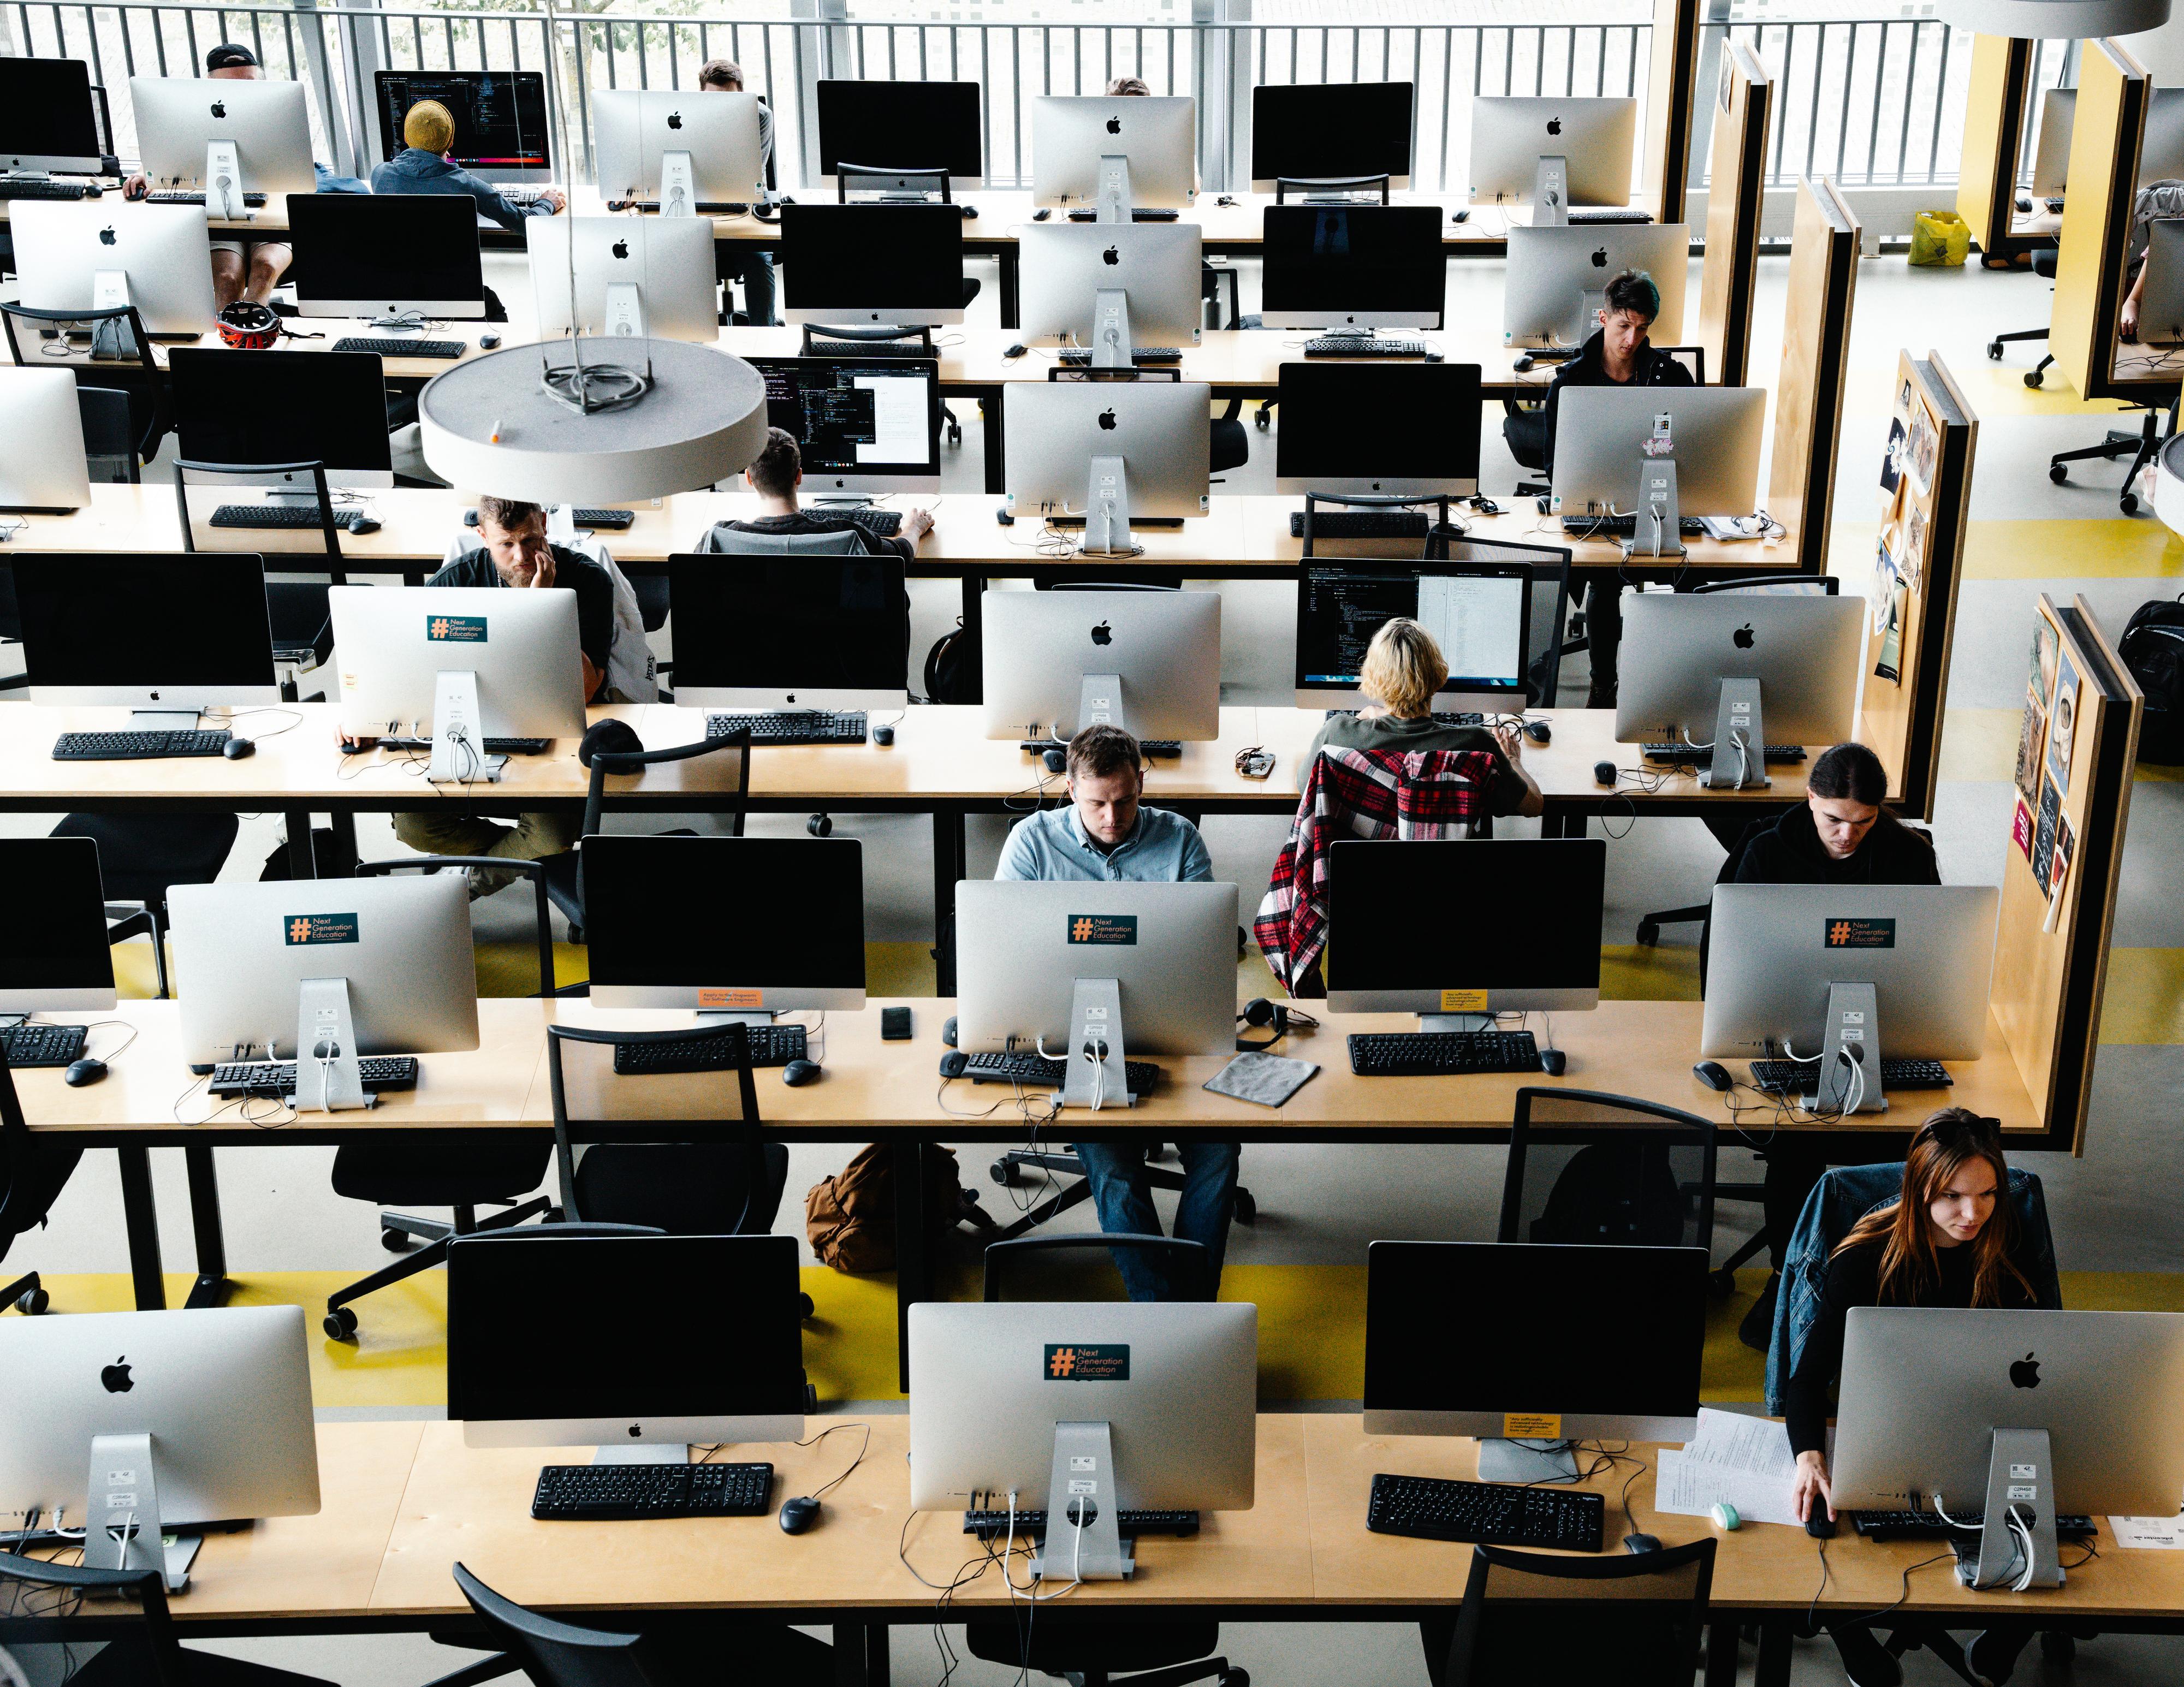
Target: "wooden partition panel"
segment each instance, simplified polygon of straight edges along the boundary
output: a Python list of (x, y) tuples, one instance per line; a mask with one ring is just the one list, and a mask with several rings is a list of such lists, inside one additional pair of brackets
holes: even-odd
[(1658, 221), (1665, 224), (1684, 221), (1691, 149), (1693, 93), (1697, 73), (1700, 0), (1654, 0), (1641, 203), (1654, 211)]
[(2117, 315), (2121, 303), (2131, 202), (2152, 79), (2120, 42), (2104, 39), (2083, 44), (2068, 170), (2069, 206), (2061, 236), (2048, 346), (2067, 380), (2082, 398), (2122, 395), (2114, 378)]
[(2027, 688), (2014, 782), (2011, 843), (2006, 855), (1992, 996), (1993, 1011), (2044, 1127), (2047, 1147), (2084, 1153), (2086, 1111), (2144, 699), (2082, 596), (2059, 608), (2043, 593), (2028, 629)]
[(1795, 537), (1800, 571), (1819, 573), (1826, 567), (1860, 235), (1858, 222), (1830, 180), (1802, 179), (1797, 204), (1767, 508)]
[(2009, 253), (2017, 162), (2022, 136), (2033, 43), (2025, 39), (1980, 34), (1974, 37), (1972, 64), (1966, 97), (1957, 209), (1970, 226), (1971, 237), (1984, 254)]
[(1774, 92), (1773, 77), (1747, 44), (1733, 41), (1724, 43), (1713, 125), (1698, 341), (1707, 348), (1708, 375), (1724, 386), (1747, 384), (1764, 177)]
[(1895, 799), (1902, 813), (1930, 820), (1934, 815), (1943, 716), (1943, 692), (1950, 660), (1978, 428), (1978, 420), (1936, 354), (1920, 362), (1906, 351), (1900, 354), (1886, 461), (1881, 471), (1881, 530), (1869, 577), (1845, 581), (1851, 590), (1864, 584), (1874, 610), (1868, 624), (1862, 709), (1857, 738), (1877, 752), (1891, 771)]

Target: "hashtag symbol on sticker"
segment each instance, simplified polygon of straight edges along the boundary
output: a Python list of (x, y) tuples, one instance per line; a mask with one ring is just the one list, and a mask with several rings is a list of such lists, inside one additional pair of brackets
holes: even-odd
[(1076, 1357), (1073, 1350), (1064, 1348), (1056, 1350), (1052, 1358), (1051, 1364), (1052, 1374), (1057, 1377), (1067, 1377), (1073, 1373), (1076, 1367)]
[(1081, 917), (1073, 923), (1072, 935), (1075, 939), (1080, 941), (1089, 940), (1093, 932), (1093, 921), (1088, 917)]
[(1851, 927), (1848, 921), (1836, 921), (1830, 927), (1830, 940), (1838, 944), (1847, 943), (1851, 936)]
[(436, 638), (445, 638), (448, 630), (448, 621), (443, 618), (437, 618), (432, 621), (431, 630), (432, 636)]
[(310, 925), (307, 917), (298, 917), (291, 921), (290, 933), (292, 940), (299, 943), (307, 940), (310, 934)]

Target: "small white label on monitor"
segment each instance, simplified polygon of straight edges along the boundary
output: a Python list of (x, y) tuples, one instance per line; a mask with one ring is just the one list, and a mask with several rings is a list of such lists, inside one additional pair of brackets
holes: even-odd
[(1072, 1496), (1096, 1495), (1098, 1485), (1095, 1481), (1072, 1479), (1067, 1484), (1067, 1491)]

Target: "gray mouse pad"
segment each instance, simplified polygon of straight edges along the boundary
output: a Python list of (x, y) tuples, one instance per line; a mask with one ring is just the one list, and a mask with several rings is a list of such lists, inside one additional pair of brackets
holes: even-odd
[(1256, 1105), (1279, 1108), (1321, 1069), (1318, 1064), (1263, 1053), (1241, 1053), (1203, 1087), (1206, 1090)]

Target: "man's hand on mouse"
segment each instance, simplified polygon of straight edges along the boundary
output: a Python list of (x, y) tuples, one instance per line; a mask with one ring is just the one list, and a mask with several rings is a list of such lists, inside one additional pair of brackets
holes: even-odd
[(934, 524), (932, 515), (926, 509), (912, 508), (904, 515), (900, 526), (901, 534), (914, 543), (932, 530)]
[(1832, 1504), (1830, 1480), (1824, 1456), (1815, 1450), (1798, 1454), (1793, 1484), (1793, 1505), (1799, 1522), (1808, 1521), (1816, 1501), (1822, 1508), (1830, 1521), (1835, 1521), (1836, 1515)]

